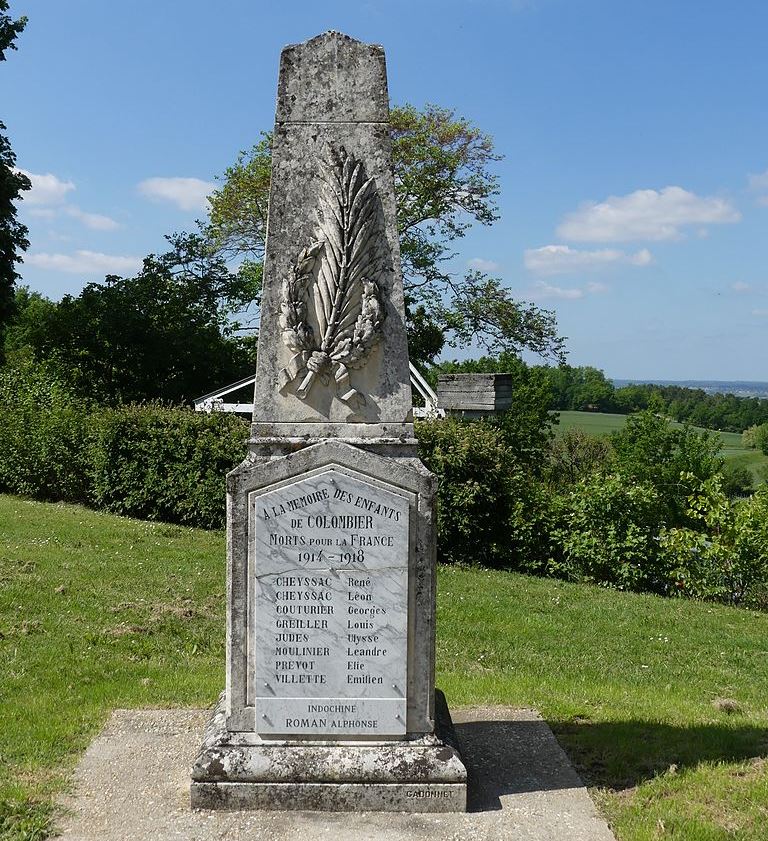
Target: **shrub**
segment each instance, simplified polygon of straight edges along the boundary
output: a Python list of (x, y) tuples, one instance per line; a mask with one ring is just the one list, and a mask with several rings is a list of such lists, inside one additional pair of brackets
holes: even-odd
[(85, 401), (76, 399), (50, 366), (22, 360), (17, 365), (0, 368), (0, 489), (51, 501), (87, 502), (87, 447), (89, 436), (90, 407)]
[(611, 447), (608, 440), (588, 434), (582, 430), (574, 428), (568, 430), (560, 437), (553, 440), (550, 444), (546, 468), (546, 475), (550, 484), (555, 487), (567, 487), (592, 474), (607, 468), (611, 454)]
[(750, 471), (745, 465), (726, 463), (721, 472), (723, 492), (730, 498), (749, 496), (753, 491), (753, 479)]
[(752, 425), (742, 432), (741, 441), (743, 448), (756, 449), (757, 447), (756, 434), (759, 427), (758, 425)]
[(674, 570), (675, 590), (683, 595), (764, 609), (768, 609), (768, 487), (762, 485), (751, 498), (732, 503), (727, 499), (719, 476), (701, 484), (689, 500), (689, 515), (701, 530), (690, 528), (674, 528), (663, 531), (660, 537), (661, 550)]
[(441, 561), (477, 563), (499, 568), (512, 568), (534, 571), (543, 566), (546, 550), (548, 509), (545, 496), (529, 476), (511, 448), (507, 446), (504, 431), (499, 427), (484, 421), (467, 422), (455, 418), (417, 423), (420, 455), (426, 466), (438, 475), (438, 553)]
[(98, 428), (93, 437), (91, 463), (90, 501), (94, 506), (115, 513), (153, 520), (161, 520), (206, 528), (222, 528), (225, 521), (225, 476), (246, 454), (247, 424), (237, 416), (220, 413), (205, 415), (186, 409), (147, 404), (102, 411), (98, 418)]
[(550, 565), (550, 573), (571, 579), (612, 585), (621, 589), (665, 592), (669, 575), (660, 560), (657, 539), (661, 502), (658, 492), (649, 484), (627, 481), (623, 476), (597, 474), (582, 480), (559, 499), (559, 525), (554, 534), (556, 553)]

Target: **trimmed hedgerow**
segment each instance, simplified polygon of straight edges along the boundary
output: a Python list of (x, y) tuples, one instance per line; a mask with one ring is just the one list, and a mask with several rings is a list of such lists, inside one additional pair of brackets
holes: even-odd
[(129, 516), (211, 528), (222, 528), (225, 521), (225, 475), (245, 456), (248, 425), (243, 419), (228, 414), (200, 414), (186, 408), (154, 404), (131, 405), (113, 408), (100, 407), (74, 397), (46, 367), (27, 363), (0, 372), (0, 490), (46, 500), (75, 502)]
[(114, 513), (208, 528), (223, 528), (225, 521), (225, 474), (244, 458), (248, 424), (236, 416), (224, 414), (200, 414), (188, 409), (147, 404), (132, 405), (100, 412), (96, 419), (90, 454), (89, 504)]

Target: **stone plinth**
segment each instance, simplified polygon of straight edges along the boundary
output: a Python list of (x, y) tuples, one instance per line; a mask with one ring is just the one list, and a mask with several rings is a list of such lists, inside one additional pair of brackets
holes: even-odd
[(292, 741), (255, 740), (232, 732), (226, 727), (226, 702), (223, 694), (207, 728), (202, 749), (193, 767), (192, 807), (207, 809), (229, 809), (252, 808), (315, 811), (397, 811), (450, 812), (466, 810), (466, 771), (460, 759), (450, 718), (442, 693), (438, 692), (436, 698), (437, 723), (434, 735), (399, 742), (304, 741), (299, 745)]

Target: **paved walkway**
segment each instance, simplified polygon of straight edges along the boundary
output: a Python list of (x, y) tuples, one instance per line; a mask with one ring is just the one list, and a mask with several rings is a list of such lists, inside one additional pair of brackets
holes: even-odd
[(77, 768), (75, 793), (64, 801), (69, 813), (62, 822), (62, 841), (265, 841), (411, 841), (428, 838), (445, 841), (616, 841), (604, 821), (600, 818), (584, 786), (546, 724), (534, 711), (495, 707), (456, 710), (453, 717), (469, 776), (469, 812), (460, 814), (256, 812), (222, 812), (192, 811), (189, 806), (189, 767), (198, 748), (209, 712), (194, 710), (115, 710), (103, 732), (93, 742)]

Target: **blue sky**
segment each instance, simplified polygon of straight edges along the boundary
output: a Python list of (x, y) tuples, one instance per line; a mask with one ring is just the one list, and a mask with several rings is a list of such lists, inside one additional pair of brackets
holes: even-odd
[(147, 253), (163, 250), (165, 233), (191, 229), (204, 214), (204, 195), (224, 169), (272, 125), (280, 48), (332, 28), (386, 47), (391, 101), (450, 106), (492, 135), (504, 159), (499, 164), (501, 221), (472, 231), (460, 244), (454, 270), (477, 265), (501, 276), (518, 297), (555, 310), (573, 364), (594, 365), (613, 377), (768, 380), (768, 236), (768, 50), (768, 4), (761, 0), (458, 0), (257, 3), (252, 0), (134, 0), (129, 4), (89, 0), (11, 0), (11, 15), (28, 14), (28, 27), (0, 71), (0, 103), (20, 168), (34, 175), (34, 189), (21, 205), (32, 243), (21, 272), (29, 286), (56, 299), (110, 273), (129, 274)]

